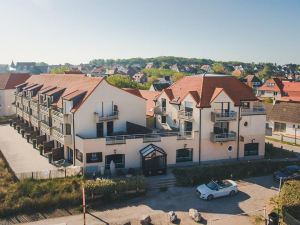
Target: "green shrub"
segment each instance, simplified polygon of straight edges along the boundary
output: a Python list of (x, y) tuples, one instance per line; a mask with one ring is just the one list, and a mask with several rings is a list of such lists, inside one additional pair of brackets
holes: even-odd
[(173, 170), (173, 172), (176, 178), (176, 185), (181, 186), (191, 186), (196, 185), (202, 183), (208, 182), (213, 179), (239, 179), (256, 176), (261, 176), (270, 174), (275, 171), (290, 164), (295, 164), (295, 162), (283, 162), (261, 161), (252, 162), (248, 161), (240, 161), (242, 162), (221, 165), (215, 166), (209, 165), (211, 166), (202, 166), (187, 168), (177, 168)]
[(266, 143), (265, 146), (265, 158), (271, 159), (278, 158), (295, 158), (297, 157), (295, 152), (291, 151), (276, 147), (272, 146), (274, 145), (270, 143)]

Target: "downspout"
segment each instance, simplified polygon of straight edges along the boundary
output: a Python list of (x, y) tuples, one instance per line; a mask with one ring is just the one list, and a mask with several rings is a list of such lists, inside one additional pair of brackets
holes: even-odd
[(239, 153), (240, 145), (239, 147), (240, 141), (240, 121), (241, 119), (240, 114), (241, 108), (239, 105), (238, 112), (238, 122), (237, 137), (237, 160), (239, 160)]
[(73, 165), (75, 166), (76, 157), (75, 159), (76, 154), (75, 151), (76, 153), (75, 146), (75, 128), (74, 123), (75, 125), (74, 121), (74, 117), (75, 115), (73, 111), (72, 114), (72, 121), (73, 133), (72, 137), (73, 135)]
[(199, 164), (201, 164), (201, 147), (202, 139), (201, 141), (202, 131), (201, 127), (202, 123), (202, 110), (203, 109), (199, 108)]

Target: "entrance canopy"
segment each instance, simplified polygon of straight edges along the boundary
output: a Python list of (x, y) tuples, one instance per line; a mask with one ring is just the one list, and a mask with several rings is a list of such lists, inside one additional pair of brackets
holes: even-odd
[(146, 158), (147, 157), (150, 155), (152, 155), (152, 153), (157, 152), (158, 152), (163, 155), (166, 155), (166, 152), (161, 148), (153, 144), (149, 144), (149, 145), (140, 150), (140, 152), (141, 156)]
[(143, 171), (146, 176), (151, 175), (162, 174), (166, 173), (167, 157), (167, 155), (165, 151), (161, 148), (153, 144), (149, 144), (149, 145), (140, 150), (142, 166)]

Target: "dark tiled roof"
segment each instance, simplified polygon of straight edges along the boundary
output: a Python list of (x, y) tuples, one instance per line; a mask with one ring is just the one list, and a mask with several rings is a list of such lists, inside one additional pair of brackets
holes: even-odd
[(276, 102), (272, 107), (270, 111), (267, 115), (267, 118), (270, 120), (286, 122), (296, 123), (300, 124), (300, 103), (284, 102)]
[(169, 87), (171, 85), (168, 83), (154, 83), (152, 84), (155, 91), (162, 91), (164, 89)]

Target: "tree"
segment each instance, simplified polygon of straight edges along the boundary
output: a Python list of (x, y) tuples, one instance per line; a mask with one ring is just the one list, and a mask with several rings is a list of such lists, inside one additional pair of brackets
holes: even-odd
[(273, 75), (275, 67), (272, 63), (266, 63), (263, 68), (259, 73), (260, 78), (264, 78), (267, 79), (271, 77)]
[(69, 67), (65, 66), (61, 66), (59, 67), (53, 68), (50, 73), (55, 74), (64, 74), (65, 72), (70, 70)]
[(109, 76), (107, 79), (108, 82), (113, 85), (120, 88), (126, 88), (143, 89), (149, 89), (150, 85), (148, 84), (143, 84), (137, 83), (137, 82), (130, 79), (130, 77), (122, 75), (111, 75), (113, 76)]
[(213, 73), (220, 74), (225, 74), (225, 69), (222, 63), (214, 63), (212, 67), (212, 70), (215, 72)]

